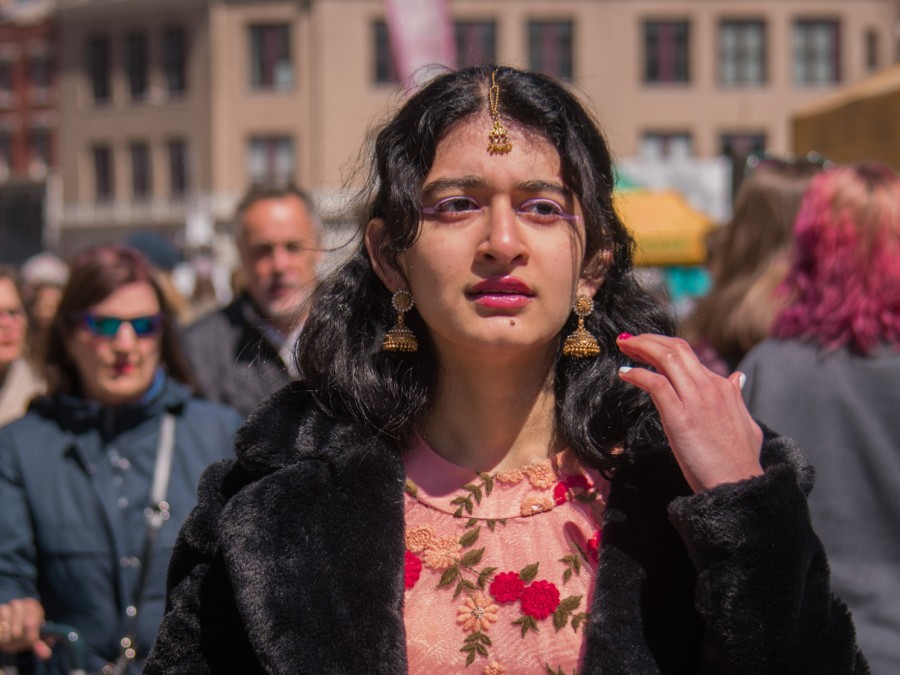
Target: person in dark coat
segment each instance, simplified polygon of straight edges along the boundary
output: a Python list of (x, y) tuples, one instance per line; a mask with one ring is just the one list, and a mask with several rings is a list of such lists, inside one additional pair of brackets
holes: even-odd
[(830, 562), (833, 586), (852, 610), (860, 643), (874, 673), (887, 675), (900, 672), (900, 502), (896, 496), (900, 472), (900, 173), (881, 163), (865, 162), (833, 168), (815, 177), (804, 196), (795, 227), (795, 248), (783, 290), (788, 302), (776, 318), (772, 335), (749, 353), (740, 366), (750, 378), (743, 394), (749, 408), (756, 417), (786, 432), (807, 450), (816, 470), (817, 485), (809, 500), (813, 522), (823, 541)]
[[(163, 613), (166, 569), (178, 529), (195, 504), (199, 476), (210, 463), (230, 456), (233, 436), (242, 419), (237, 411), (193, 397), (178, 347), (173, 321), (148, 264), (137, 252), (121, 245), (86, 250), (76, 258), (52, 328), (44, 365), (50, 392), (34, 402), (23, 418), (0, 429), (0, 650), (9, 653), (31, 651), (42, 660), (50, 656), (49, 646), (39, 638), (44, 619), (76, 627), (87, 646), (88, 670), (98, 672), (120, 658), (123, 638), (129, 636), (133, 644), (133, 673), (146, 656)], [(173, 451), (164, 508), (166, 514), (149, 559), (144, 554), (151, 481), (155, 474), (163, 418), (174, 419)], [(139, 579), (146, 563), (146, 581), (139, 591)], [(64, 667), (62, 660), (54, 660), (52, 669)]]
[[(634, 280), (631, 239), (612, 207), (612, 166), (606, 144), (585, 108), (551, 78), (504, 67), (477, 67), (438, 76), (405, 102), (375, 141), (370, 203), (363, 241), (350, 259), (318, 287), (296, 349), (302, 380), (281, 390), (252, 414), (237, 435), (237, 460), (211, 466), (201, 483), (199, 504), (182, 529), (170, 567), (168, 609), (144, 672), (156, 673), (528, 673), (867, 672), (847, 608), (831, 592), (827, 562), (805, 506), (813, 475), (796, 445), (754, 423), (740, 399), (741, 376), (721, 377), (704, 368), (684, 341), (672, 337), (671, 318)], [(515, 514), (492, 516), (494, 504), (521, 493)]]
[(306, 193), (292, 186), (253, 186), (237, 207), (235, 238), (241, 262), (240, 275), (247, 288), (232, 303), (200, 320), (184, 332), (184, 347), (202, 394), (209, 399), (231, 405), (246, 416), (263, 400), (293, 379), (291, 349), (306, 312), (305, 302), (316, 284), (316, 268), (321, 254), (320, 241), (321, 225), (311, 200)]

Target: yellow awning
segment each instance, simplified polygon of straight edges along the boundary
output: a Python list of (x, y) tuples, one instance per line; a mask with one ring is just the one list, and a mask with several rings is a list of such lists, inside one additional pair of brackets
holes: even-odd
[(656, 191), (640, 189), (614, 193), (614, 208), (638, 244), (634, 263), (643, 266), (691, 265), (703, 264), (706, 259), (706, 235), (713, 226), (713, 222), (708, 216), (692, 207), (679, 192), (672, 190)]

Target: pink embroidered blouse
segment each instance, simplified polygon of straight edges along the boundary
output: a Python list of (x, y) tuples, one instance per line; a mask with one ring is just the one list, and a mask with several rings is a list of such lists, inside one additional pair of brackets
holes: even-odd
[(404, 458), (407, 479), (405, 509), (406, 528), (405, 619), (410, 673), (434, 674), (468, 672), (490, 675), (549, 672), (572, 675), (580, 663), (583, 628), (591, 603), (602, 517), (609, 484), (594, 470), (583, 467), (570, 450), (510, 472), (489, 474), (476, 472), (445, 461), (420, 439)]

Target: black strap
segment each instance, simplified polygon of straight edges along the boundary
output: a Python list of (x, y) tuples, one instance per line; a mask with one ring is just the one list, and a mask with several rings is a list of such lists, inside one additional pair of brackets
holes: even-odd
[(169, 504), (165, 501), (171, 470), (174, 449), (175, 417), (171, 413), (165, 412), (161, 420), (154, 472), (153, 482), (150, 493), (149, 506), (145, 509), (146, 529), (143, 548), (140, 560), (139, 577), (125, 635), (120, 641), (121, 649), (119, 657), (109, 671), (113, 675), (123, 675), (136, 656), (135, 644), (138, 614), (148, 578), (150, 563), (162, 524), (169, 518)]

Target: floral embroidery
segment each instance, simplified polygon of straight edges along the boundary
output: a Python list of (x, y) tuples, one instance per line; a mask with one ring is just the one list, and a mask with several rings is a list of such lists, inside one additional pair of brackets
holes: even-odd
[(410, 589), (414, 587), (420, 576), (422, 569), (422, 562), (415, 554), (409, 551), (405, 551), (405, 566), (404, 570), (405, 588)]
[(456, 538), (451, 536), (445, 536), (441, 537), (435, 537), (426, 548), (423, 555), (423, 561), (426, 567), (436, 569), (441, 569), (449, 567), (455, 564), (458, 560), (462, 546)]
[[(406, 487), (408, 498), (446, 514), (449, 522), (456, 518), (456, 536), (444, 536), (447, 528), (413, 524), (406, 530), (405, 583), (407, 589), (417, 588), (416, 593), (422, 593), (419, 577), (429, 578), (455, 601), (456, 624), (463, 637), (460, 652), (466, 655), (465, 666), (471, 665), (479, 657), (485, 659), (481, 674), (486, 675), (504, 675), (508, 669), (492, 656), (494, 646), (488, 634), (497, 623), (517, 626), (524, 640), (530, 632), (557, 631), (569, 627), (576, 634), (587, 617), (582, 593), (563, 596), (559, 589), (591, 562), (595, 563), (600, 542), (599, 529), (588, 540), (586, 531), (576, 529), (575, 540), (567, 535), (571, 551), (558, 560), (560, 564), (538, 579), (538, 563), (528, 564), (518, 572), (482, 565), (485, 549), (482, 536), (517, 516), (497, 512), (492, 501), (479, 518), (479, 508), (499, 484), (528, 483), (504, 504), (513, 508), (518, 495), (524, 495), (519, 504), (519, 517), (529, 517), (550, 511), (569, 502), (582, 502), (595, 523), (600, 523), (606, 501), (571, 453), (562, 453), (558, 458), (495, 474), (476, 473), (470, 481), (433, 504), (409, 478)], [(585, 580), (572, 586), (584, 593)], [(549, 579), (561, 579), (558, 585)]]
[(415, 553), (419, 553), (423, 551), (433, 542), (436, 537), (436, 533), (433, 527), (429, 525), (407, 528), (405, 539), (406, 548)]
[(598, 561), (599, 548), (602, 540), (602, 534), (600, 530), (596, 530), (592, 536), (588, 541), (587, 546), (588, 552), (594, 562)]
[(521, 593), (521, 605), (524, 614), (538, 620), (545, 618), (554, 612), (560, 603), (560, 594), (554, 583), (540, 580), (534, 582)]
[(505, 572), (496, 575), (489, 588), (489, 592), (497, 602), (502, 603), (514, 602), (520, 598), (524, 589), (524, 583), (517, 572)]
[(543, 463), (527, 465), (524, 470), (528, 477), (530, 483), (535, 487), (541, 489), (549, 489), (557, 481), (556, 473), (549, 464)]
[(554, 502), (551, 498), (544, 494), (528, 496), (522, 502), (520, 511), (522, 516), (530, 516), (550, 510), (555, 506)]
[(496, 474), (496, 479), (502, 483), (516, 483), (522, 480), (524, 476), (522, 469), (514, 469)]
[(464, 604), (458, 608), (457, 623), (461, 624), (463, 629), (467, 632), (487, 632), (492, 624), (496, 622), (498, 618), (497, 613), (499, 608), (486, 596), (479, 591), (465, 600)]

